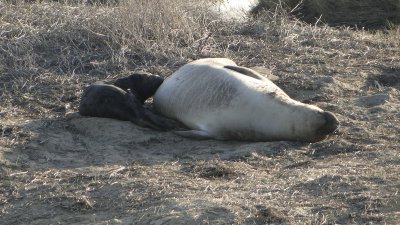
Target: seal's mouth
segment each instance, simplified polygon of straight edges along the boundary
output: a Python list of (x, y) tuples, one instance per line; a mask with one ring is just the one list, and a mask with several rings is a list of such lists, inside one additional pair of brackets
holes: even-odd
[(317, 129), (316, 133), (316, 137), (314, 141), (312, 142), (316, 142), (324, 140), (330, 137), (333, 132), (336, 131), (339, 126), (339, 122), (333, 113), (329, 112), (321, 112), (322, 115), (325, 120), (325, 122), (322, 126)]

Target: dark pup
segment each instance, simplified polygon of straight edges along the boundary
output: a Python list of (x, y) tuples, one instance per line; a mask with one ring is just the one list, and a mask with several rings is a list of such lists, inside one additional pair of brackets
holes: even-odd
[(113, 82), (113, 86), (114, 85), (126, 91), (130, 90), (129, 91), (135, 95), (140, 102), (144, 103), (146, 99), (154, 95), (159, 86), (163, 83), (164, 79), (163, 77), (157, 75), (153, 75), (145, 72), (140, 72), (136, 73), (130, 75), (126, 77), (120, 78)]
[(151, 128), (158, 130), (170, 130), (179, 127), (179, 123), (156, 114), (143, 106), (144, 101), (154, 94), (163, 81), (163, 77), (144, 74), (133, 74), (127, 77), (118, 79), (113, 83), (116, 85), (105, 84), (101, 82), (97, 82), (91, 85), (84, 90), (79, 107), (79, 113), (83, 116), (88, 116), (112, 118), (121, 120), (130, 121), (140, 126)]

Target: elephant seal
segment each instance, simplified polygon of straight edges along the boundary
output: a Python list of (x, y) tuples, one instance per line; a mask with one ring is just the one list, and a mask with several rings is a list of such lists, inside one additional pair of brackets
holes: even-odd
[(118, 87), (126, 91), (130, 90), (129, 91), (134, 94), (139, 101), (143, 103), (150, 97), (154, 95), (159, 86), (163, 83), (164, 79), (163, 77), (144, 72), (136, 72), (128, 76), (120, 78), (112, 82), (113, 85)]
[(194, 61), (183, 66), (164, 81), (156, 92), (153, 98), (156, 111), (165, 116), (180, 121), (192, 130), (176, 132), (177, 134), (188, 137), (202, 139), (234, 140), (247, 141), (278, 141), (285, 140), (311, 142), (323, 140), (336, 130), (340, 124), (334, 115), (315, 106), (304, 104), (292, 99), (283, 91), (271, 81), (251, 69), (238, 66), (232, 60), (224, 58), (207, 58)]
[(143, 106), (144, 101), (148, 98), (153, 95), (164, 79), (159, 76), (155, 76), (147, 74), (134, 74), (127, 77), (118, 79), (114, 82), (115, 85), (106, 84), (102, 82), (97, 82), (87, 87), (84, 91), (82, 95), (79, 107), (79, 113), (83, 116), (103, 117), (116, 119), (130, 121), (140, 126), (151, 128), (158, 130), (170, 130), (175, 128), (179, 125), (175, 121), (159, 116)]

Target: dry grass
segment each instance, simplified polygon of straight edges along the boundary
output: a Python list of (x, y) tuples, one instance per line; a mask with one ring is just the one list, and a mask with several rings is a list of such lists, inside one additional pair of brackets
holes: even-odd
[[(0, 2), (0, 224), (267, 224), (396, 224), (400, 219), (399, 196), (400, 158), (399, 153), (400, 101), (400, 28), (370, 32), (345, 28), (336, 29), (326, 26), (316, 26), (293, 20), (283, 11), (265, 14), (265, 18), (253, 19), (243, 22), (225, 21), (205, 9), (205, 4), (162, 0), (158, 1), (126, 1), (124, 7), (94, 5), (64, 4), (49, 2), (14, 5)], [(195, 141), (179, 138), (171, 134), (139, 129), (124, 122), (96, 119), (65, 119), (65, 114), (76, 109), (82, 87), (96, 80), (109, 79), (134, 70), (142, 70), (166, 76), (188, 61), (199, 58), (221, 56), (232, 58), (243, 66), (268, 67), (279, 79), (275, 82), (296, 99), (315, 104), (336, 114), (341, 122), (340, 130), (329, 140), (312, 144), (285, 142), (261, 143), (246, 143), (207, 141)], [(25, 119), (39, 119), (24, 123)]]
[[(187, 10), (188, 4), (183, 1), (178, 1), (174, 4), (157, 1), (158, 8), (154, 11), (151, 6), (156, 2), (148, 1), (126, 1), (123, 6), (116, 8), (98, 6), (66, 5), (55, 3), (22, 4), (14, 5), (1, 3), (1, 15), (0, 66), (2, 93), (6, 108), (15, 110), (19, 114), (44, 116), (47, 111), (59, 111), (63, 113), (67, 110), (64, 105), (76, 100), (80, 94), (76, 92), (80, 89), (84, 80), (90, 82), (142, 67), (169, 65), (174, 68), (174, 64), (181, 63), (184, 57), (195, 57), (202, 54), (201, 50), (210, 32), (212, 20), (197, 11), (191, 13)], [(40, 102), (40, 99), (48, 99), (47, 103)], [(159, 72), (166, 74), (168, 70)], [(5, 99), (11, 96), (16, 98)], [(24, 109), (19, 108), (24, 104)]]
[(314, 24), (317, 23), (326, 23), (332, 26), (349, 26), (361, 28), (380, 28), (385, 26), (389, 26), (400, 23), (400, 2), (396, 0), (386, 0), (382, 1), (366, 0), (261, 0), (259, 4), (254, 8), (253, 13), (262, 13), (262, 10), (274, 11), (281, 8), (293, 15), (306, 22)]

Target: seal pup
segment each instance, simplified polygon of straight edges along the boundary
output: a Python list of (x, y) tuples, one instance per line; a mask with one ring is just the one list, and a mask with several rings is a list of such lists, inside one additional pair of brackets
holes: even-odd
[(100, 82), (93, 83), (85, 89), (82, 95), (79, 107), (79, 113), (83, 116), (103, 117), (116, 119), (130, 121), (140, 126), (160, 130), (170, 130), (179, 127), (179, 123), (154, 113), (149, 109), (144, 107), (143, 104), (146, 99), (152, 96), (163, 81), (162, 77), (145, 73), (141, 74), (136, 73), (126, 77), (118, 79), (113, 83), (116, 85), (107, 84)]
[(125, 77), (119, 78), (112, 82), (113, 85), (118, 87), (126, 91), (129, 91), (135, 95), (139, 101), (143, 103), (149, 98), (154, 95), (159, 86), (163, 83), (164, 79), (162, 76), (156, 75), (151, 74), (146, 72), (137, 72)]
[(153, 98), (156, 111), (165, 116), (180, 121), (192, 130), (175, 132), (178, 134), (187, 137), (202, 139), (234, 140), (247, 141), (278, 141), (285, 140), (311, 142), (319, 141), (326, 138), (337, 129), (339, 123), (334, 115), (315, 106), (304, 104), (292, 99), (282, 90), (272, 82), (260, 74), (250, 69), (238, 66), (232, 60), (224, 58), (207, 58), (194, 61), (183, 66), (164, 81), (156, 92)]

